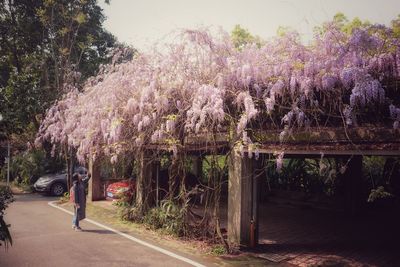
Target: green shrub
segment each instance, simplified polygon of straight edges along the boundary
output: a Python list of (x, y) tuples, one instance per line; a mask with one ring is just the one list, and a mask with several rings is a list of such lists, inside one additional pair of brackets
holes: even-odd
[(185, 220), (184, 222), (185, 211), (178, 205), (172, 201), (168, 200), (162, 201), (160, 206), (152, 209), (144, 216), (143, 222), (151, 228), (155, 230), (156, 229), (164, 229), (167, 233), (172, 234), (178, 236), (182, 236), (185, 230)]
[(292, 191), (298, 191), (303, 192), (307, 195), (322, 194), (329, 196), (335, 195), (338, 185), (336, 168), (334, 160), (328, 158), (312, 159), (290, 158), (292, 159), (284, 159), (282, 169), (278, 172), (276, 169), (276, 160), (274, 159), (268, 161), (266, 165), (267, 177), (268, 177), (267, 182), (271, 187), (278, 189)]
[(70, 199), (69, 192), (65, 192), (63, 195), (63, 196), (60, 197), (59, 200), (60, 203), (65, 203), (69, 202)]
[[(210, 177), (211, 168), (212, 168), (211, 164), (212, 158), (214, 156), (205, 156), (203, 160), (202, 169), (202, 177), (200, 177), (204, 180), (202, 182), (206, 183), (208, 178), (209, 177)], [(227, 163), (226, 161), (226, 157), (224, 156), (216, 156), (216, 168), (222, 170), (223, 170)], [(224, 174), (227, 175), (227, 174), (228, 173)]]
[[(63, 168), (63, 162), (56, 158), (48, 158), (44, 150), (35, 150), (26, 151), (12, 157), (10, 163), (10, 178), (18, 183), (29, 185), (34, 183), (38, 177), (42, 176), (46, 171), (51, 172), (55, 172)], [(0, 174), (3, 180), (5, 180), (7, 175), (7, 165), (4, 165), (2, 169)]]
[(8, 244), (12, 245), (12, 240), (11, 235), (9, 231), (9, 225), (7, 225), (3, 218), (5, 209), (7, 208), (10, 203), (14, 201), (14, 199), (11, 190), (8, 186), (0, 186), (0, 245), (4, 244), (7, 249)]
[(147, 214), (144, 218), (144, 222), (152, 229), (154, 230), (159, 229), (163, 227), (163, 219), (161, 219), (165, 216), (161, 215), (163, 212), (161, 208), (157, 207), (158, 208), (152, 208)]
[(378, 187), (380, 185), (385, 185), (387, 181), (385, 179), (389, 178), (383, 176), (385, 162), (386, 158), (385, 157), (373, 156), (366, 156), (364, 157), (363, 158), (363, 175), (369, 185), (369, 187), (374, 189)]
[(383, 199), (391, 197), (393, 197), (393, 195), (385, 191), (384, 187), (382, 186), (380, 186), (376, 189), (371, 189), (371, 191), (370, 193), (367, 201), (369, 202), (373, 202), (379, 199)]
[(44, 171), (43, 160), (44, 162), (45, 155), (41, 150), (35, 150), (37, 151), (25, 152), (15, 156), (11, 159), (10, 166), (10, 173), (11, 177), (19, 183), (30, 184), (30, 177), (37, 175), (41, 175)]
[(223, 255), (227, 253), (226, 249), (224, 245), (219, 244), (214, 246), (211, 249), (211, 254), (217, 256)]

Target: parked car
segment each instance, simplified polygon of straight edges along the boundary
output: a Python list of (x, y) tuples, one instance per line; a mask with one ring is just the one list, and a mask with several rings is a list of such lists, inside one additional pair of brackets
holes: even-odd
[(110, 200), (114, 200), (119, 199), (125, 194), (126, 195), (130, 198), (134, 195), (136, 187), (136, 185), (133, 179), (129, 179), (131, 180), (124, 180), (110, 184), (107, 186), (106, 191), (106, 199)]
[[(34, 184), (34, 188), (36, 192), (47, 193), (48, 193), (54, 196), (60, 196), (64, 194), (67, 190), (67, 175), (65, 171), (61, 172), (50, 174), (45, 175), (39, 178)], [(74, 172), (77, 172), (82, 175), (87, 175), (87, 169), (83, 167), (77, 167)]]

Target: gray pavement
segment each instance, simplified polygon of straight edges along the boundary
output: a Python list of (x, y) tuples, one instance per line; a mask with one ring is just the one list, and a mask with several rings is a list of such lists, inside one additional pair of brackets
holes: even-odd
[(76, 232), (71, 229), (71, 222), (72, 216), (48, 205), (53, 198), (35, 194), (17, 195), (16, 200), (6, 211), (5, 221), (11, 225), (11, 232), (14, 244), (6, 251), (0, 246), (0, 267), (41, 266), (55, 266), (59, 267), (68, 266), (182, 266), (192, 266), (187, 263), (131, 241), (119, 235), (84, 221), (80, 221), (84, 232)]

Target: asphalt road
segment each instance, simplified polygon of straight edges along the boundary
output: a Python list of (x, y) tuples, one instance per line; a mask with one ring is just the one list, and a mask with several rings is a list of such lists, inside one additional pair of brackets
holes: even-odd
[(66, 266), (179, 266), (193, 266), (187, 263), (134, 242), (119, 235), (84, 221), (80, 221), (84, 232), (76, 232), (71, 229), (72, 216), (48, 205), (53, 198), (35, 194), (17, 195), (16, 200), (6, 211), (5, 221), (10, 224), (14, 244), (6, 251), (0, 246), (0, 267), (41, 266), (61, 267)]

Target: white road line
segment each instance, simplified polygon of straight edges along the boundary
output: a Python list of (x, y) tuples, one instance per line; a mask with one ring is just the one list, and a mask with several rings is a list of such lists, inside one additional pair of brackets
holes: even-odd
[[(187, 258), (179, 255), (167, 250), (144, 241), (127, 234), (123, 233), (119, 231), (102, 224), (87, 218), (84, 220), (99, 227), (100, 227), (115, 233), (128, 239), (142, 245), (155, 250), (159, 252), (169, 256), (187, 263), (193, 266), (200, 267), (204, 267), (206, 266)], [(71, 215), (74, 213), (58, 206), (55, 203), (58, 201), (52, 201), (47, 204), (51, 206), (58, 209)]]

